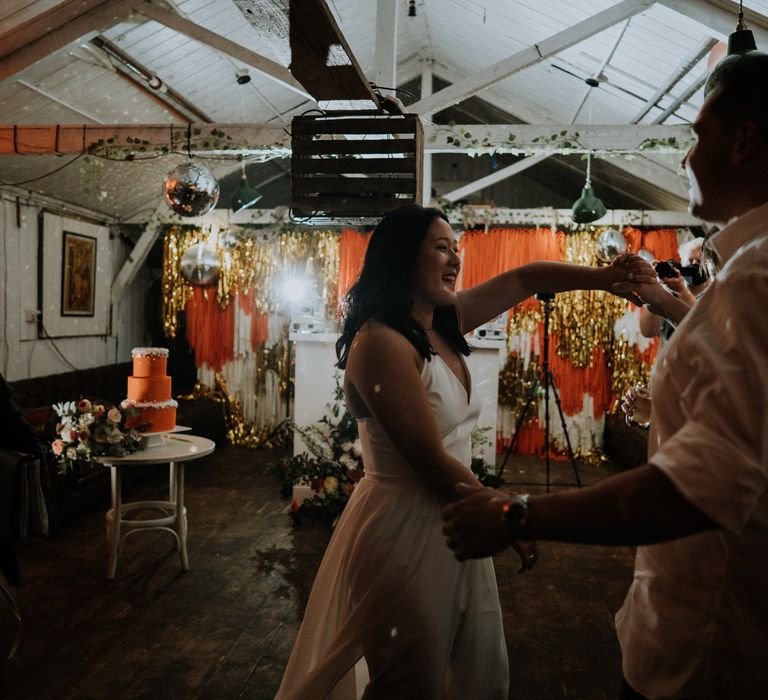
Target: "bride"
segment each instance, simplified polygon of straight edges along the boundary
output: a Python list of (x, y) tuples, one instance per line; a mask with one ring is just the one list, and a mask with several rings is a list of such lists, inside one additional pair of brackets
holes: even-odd
[[(337, 343), (338, 367), (345, 369), (344, 386), (347, 407), (358, 422), (366, 474), (355, 488), (323, 557), (277, 698), (310, 699), (327, 698), (451, 698), (506, 699), (508, 695), (508, 659), (492, 559), (458, 562), (443, 543), (440, 507), (455, 498), (454, 486), (458, 481), (478, 483), (470, 471), (470, 437), (480, 412), (480, 398), (474, 390), (464, 357), (471, 352), (464, 335), (536, 292), (575, 289), (610, 289), (613, 283), (625, 280), (630, 272), (618, 262), (610, 267), (594, 268), (540, 261), (508, 271), (469, 290), (457, 291), (460, 262), (455, 235), (442, 211), (410, 204), (385, 216), (372, 233), (360, 276), (347, 295), (341, 336)], [(535, 562), (532, 548), (519, 544), (524, 570)]]

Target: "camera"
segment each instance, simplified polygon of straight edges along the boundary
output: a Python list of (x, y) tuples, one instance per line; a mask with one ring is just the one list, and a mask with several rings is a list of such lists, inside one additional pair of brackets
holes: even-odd
[(676, 270), (681, 275), (690, 286), (697, 286), (704, 283), (708, 278), (708, 274), (704, 266), (699, 263), (695, 263), (685, 266), (672, 259), (655, 263), (654, 268), (658, 276), (662, 279), (676, 277)]

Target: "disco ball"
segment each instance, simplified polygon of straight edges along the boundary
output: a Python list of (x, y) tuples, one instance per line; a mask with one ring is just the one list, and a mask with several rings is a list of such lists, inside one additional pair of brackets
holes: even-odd
[(224, 250), (231, 251), (237, 248), (241, 242), (241, 238), (239, 234), (232, 230), (228, 230), (218, 235), (218, 245)]
[(213, 209), (218, 201), (219, 193), (219, 184), (209, 169), (204, 166), (190, 162), (179, 166), (170, 172), (164, 180), (164, 193), (169, 206), (179, 215), (189, 217), (204, 215)]
[(640, 249), (636, 254), (650, 264), (654, 263), (655, 259), (654, 255), (646, 249)]
[(183, 275), (190, 283), (200, 286), (207, 286), (216, 282), (221, 268), (221, 264), (213, 247), (199, 243), (189, 247), (183, 254), (180, 266)]
[(626, 251), (627, 247), (626, 242), (622, 234), (617, 229), (607, 229), (599, 235), (597, 242), (597, 254), (598, 258), (605, 262), (610, 262), (616, 257)]

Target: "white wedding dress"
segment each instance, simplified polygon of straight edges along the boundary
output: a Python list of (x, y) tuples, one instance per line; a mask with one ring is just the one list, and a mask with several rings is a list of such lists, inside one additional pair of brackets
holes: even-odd
[[(494, 569), (491, 559), (458, 562), (444, 542), (439, 501), (404, 460), (374, 418), (359, 419), (365, 475), (355, 489), (336, 528), (315, 579), (302, 624), (276, 697), (282, 699), (365, 699), (452, 698), (470, 700), (506, 699), (508, 695), (508, 661)], [(468, 466), (471, 458), (470, 437), (480, 413), (480, 399), (468, 392), (439, 355), (425, 362), (421, 375), (446, 451)]]

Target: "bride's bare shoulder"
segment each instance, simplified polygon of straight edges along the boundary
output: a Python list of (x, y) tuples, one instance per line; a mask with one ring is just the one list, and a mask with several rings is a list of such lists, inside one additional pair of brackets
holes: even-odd
[(394, 359), (417, 358), (418, 354), (414, 347), (400, 332), (377, 320), (369, 320), (359, 329), (352, 342), (350, 349), (350, 361), (356, 356)]

